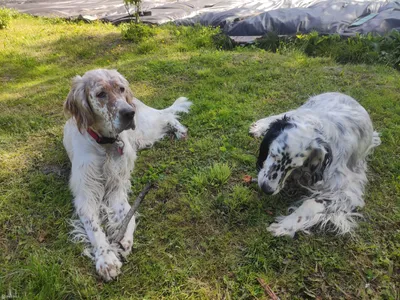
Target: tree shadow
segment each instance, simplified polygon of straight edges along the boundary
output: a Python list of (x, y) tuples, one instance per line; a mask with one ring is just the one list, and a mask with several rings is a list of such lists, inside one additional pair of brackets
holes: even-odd
[[(106, 55), (119, 44), (123, 43), (121, 36), (116, 33), (110, 33), (102, 35), (95, 35), (88, 33), (70, 36), (60, 36), (57, 40), (38, 44), (34, 44), (29, 47), (29, 55), (27, 52), (21, 53), (15, 52), (5, 53), (0, 56), (0, 63), (2, 66), (0, 73), (0, 77), (4, 78), (4, 82), (8, 83), (16, 81), (19, 83), (31, 80), (38, 77), (46, 77), (50, 74), (57, 74), (60, 70), (64, 74), (71, 74), (77, 69), (85, 69), (88, 65), (92, 65), (98, 58)], [(74, 65), (74, 68), (70, 68), (69, 65)]]

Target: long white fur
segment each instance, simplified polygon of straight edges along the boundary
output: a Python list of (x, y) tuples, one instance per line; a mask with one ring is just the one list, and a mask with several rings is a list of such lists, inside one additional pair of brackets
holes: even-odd
[[(371, 153), (372, 149), (381, 143), (378, 133), (374, 131), (369, 115), (359, 103), (349, 96), (339, 93), (325, 93), (311, 98), (303, 105), (297, 109), (281, 114), (262, 119), (252, 124), (250, 128), (250, 133), (257, 137), (264, 135), (271, 123), (282, 118), (285, 114), (296, 126), (296, 130), (288, 130), (287, 146), (292, 149), (315, 138), (315, 132), (320, 132), (323, 138), (329, 145), (332, 150), (333, 157), (330, 165), (324, 170), (323, 180), (305, 188), (309, 189), (309, 195), (300, 200), (301, 205), (289, 208), (292, 213), (288, 216), (278, 217), (275, 222), (267, 229), (275, 236), (289, 235), (293, 237), (297, 231), (309, 232), (310, 228), (317, 225), (324, 229), (328, 229), (327, 225), (331, 223), (331, 230), (339, 234), (352, 233), (357, 224), (356, 219), (362, 215), (353, 211), (358, 207), (363, 207), (365, 203), (363, 197), (367, 178), (366, 174), (367, 168), (366, 157)], [(263, 184), (264, 177), (259, 176), (259, 184)], [(344, 130), (339, 130), (337, 126), (343, 126)], [(289, 132), (294, 131), (296, 135)]]
[(133, 217), (121, 242), (122, 250), (113, 241), (114, 230), (127, 214), (131, 207), (128, 201), (128, 194), (131, 188), (130, 176), (139, 150), (151, 146), (171, 131), (179, 138), (185, 137), (188, 131), (178, 120), (178, 113), (187, 113), (191, 104), (186, 98), (182, 97), (175, 101), (173, 105), (163, 110), (157, 110), (146, 105), (137, 99), (133, 99), (133, 104), (135, 108), (135, 120), (136, 128), (123, 131), (119, 135), (119, 139), (124, 144), (123, 155), (118, 153), (116, 144), (99, 145), (86, 131), (80, 132), (73, 117), (66, 122), (64, 129), (64, 138), (63, 143), (72, 164), (70, 183), (70, 188), (74, 197), (74, 203), (79, 220), (72, 221), (74, 228), (72, 232), (73, 240), (88, 242), (88, 247), (85, 253), (90, 255), (95, 261), (97, 272), (107, 281), (113, 279), (119, 274), (122, 263), (119, 258), (119, 254), (125, 257), (131, 252), (133, 241), (133, 234), (136, 227), (135, 217)]

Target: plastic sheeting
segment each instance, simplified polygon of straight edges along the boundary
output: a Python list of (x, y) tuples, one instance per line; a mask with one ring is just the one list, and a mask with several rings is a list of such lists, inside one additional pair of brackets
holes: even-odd
[[(128, 16), (128, 11), (123, 2), (123, 0), (77, 0), (79, 1), (64, 0), (0, 0), (0, 6), (4, 6), (9, 8), (13, 8), (21, 12), (37, 16), (75, 18), (82, 16), (86, 17), (89, 19), (104, 19), (110, 21)], [(154, 0), (150, 1), (143, 1), (142, 10), (150, 10), (158, 6), (173, 2), (177, 2), (172, 0)]]
[[(203, 25), (220, 26), (225, 33), (240, 40), (251, 41), (270, 32), (280, 35), (292, 35), (298, 33), (306, 33), (315, 30), (323, 34), (338, 33), (342, 35), (351, 35), (372, 32), (382, 34), (393, 29), (400, 30), (400, 1), (382, 1), (350, 0), (346, 1), (330, 0), (326, 1), (314, 0), (229, 0), (222, 1), (214, 0), (158, 0), (148, 1), (144, 0), (140, 10), (147, 13), (140, 18), (144, 22), (160, 24), (172, 21), (179, 25), (191, 25), (198, 23)], [(82, 17), (89, 20), (96, 19), (101, 19), (117, 23), (132, 20), (122, 0), (90, 0), (86, 1), (50, 0), (0, 0), (0, 5), (17, 9), (22, 12), (44, 16), (73, 17)]]
[(244, 16), (242, 15), (247, 12), (241, 8), (237, 8), (221, 12), (212, 12), (199, 15), (192, 18), (174, 21), (181, 25), (191, 25), (198, 23), (203, 25), (220, 26), (227, 35), (231, 36), (261, 36), (271, 32), (280, 35), (293, 35), (297, 33), (308, 33), (314, 30), (324, 34), (328, 34), (337, 33), (341, 35), (353, 35), (357, 33), (367, 33), (372, 32), (382, 34), (394, 29), (400, 30), (400, 2), (355, 1), (320, 1), (306, 8), (281, 8), (265, 12), (254, 12), (250, 15)]
[[(321, 2), (321, 0), (227, 0), (223, 1), (215, 0), (142, 0), (141, 11), (150, 11), (152, 16), (144, 16), (142, 21), (161, 24), (166, 22), (184, 18), (192, 17), (203, 13), (214, 12), (224, 12), (233, 9), (239, 9), (244, 13), (240, 15), (248, 15), (254, 12), (264, 12), (279, 8), (300, 7), (307, 7), (316, 3)], [(106, 19), (111, 21), (129, 16), (122, 0), (80, 0), (76, 1), (68, 0), (0, 0), (0, 6), (5, 6), (10, 8), (14, 8), (22, 12), (40, 16), (76, 17), (83, 15), (92, 18)]]

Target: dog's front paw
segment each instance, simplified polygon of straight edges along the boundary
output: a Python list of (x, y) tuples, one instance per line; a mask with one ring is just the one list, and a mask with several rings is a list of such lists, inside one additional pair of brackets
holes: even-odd
[(266, 229), (270, 232), (275, 236), (289, 236), (293, 238), (295, 234), (296, 230), (292, 227), (285, 226), (285, 224), (283, 223), (273, 223)]
[(120, 273), (120, 269), (122, 266), (122, 264), (118, 258), (114, 251), (109, 248), (107, 249), (103, 248), (99, 248), (96, 252), (95, 256), (96, 260), (96, 270), (99, 275), (103, 278), (103, 280), (107, 282), (116, 278)]
[(125, 237), (119, 242), (120, 248), (119, 252), (123, 257), (125, 260), (130, 253), (131, 253), (133, 244), (133, 240), (132, 238), (128, 238)]

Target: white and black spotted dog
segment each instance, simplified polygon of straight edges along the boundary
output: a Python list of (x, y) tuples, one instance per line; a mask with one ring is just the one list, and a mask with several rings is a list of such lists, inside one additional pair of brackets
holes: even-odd
[(312, 227), (316, 225), (326, 228), (326, 224), (331, 224), (334, 231), (340, 234), (351, 232), (356, 225), (355, 217), (360, 215), (354, 209), (364, 206), (363, 194), (365, 185), (367, 181), (366, 173), (367, 167), (366, 158), (373, 148), (380, 144), (379, 134), (373, 130), (373, 126), (368, 113), (358, 102), (349, 96), (339, 93), (325, 93), (310, 98), (306, 103), (297, 109), (281, 114), (262, 119), (252, 124), (249, 133), (256, 137), (264, 136), (260, 149), (257, 163), (258, 175), (258, 186), (267, 194), (276, 194), (281, 191), (287, 182), (297, 182), (308, 190), (308, 195), (300, 200), (301, 205), (290, 208), (291, 214), (287, 216), (278, 217), (275, 223), (271, 224), (268, 229), (275, 236), (287, 235), (293, 237), (297, 231), (307, 232)]
[(162, 110), (156, 110), (146, 105), (134, 97), (126, 79), (115, 70), (98, 69), (86, 72), (82, 77), (76, 76), (64, 106), (65, 110), (72, 117), (65, 123), (63, 143), (72, 164), (70, 183), (70, 188), (74, 197), (74, 205), (79, 218), (74, 224), (75, 228), (74, 234), (75, 238), (89, 242), (91, 255), (95, 261), (96, 269), (103, 279), (107, 281), (113, 279), (120, 273), (121, 264), (120, 255), (125, 257), (131, 252), (135, 227), (135, 216), (130, 222), (123, 238), (118, 245), (113, 239), (116, 233), (116, 229), (131, 208), (128, 201), (128, 196), (131, 186), (130, 179), (137, 153), (140, 149), (149, 147), (162, 138), (170, 131), (178, 138), (186, 137), (187, 130), (178, 120), (178, 113), (188, 112), (191, 102), (182, 97), (176, 100), (172, 106)]

